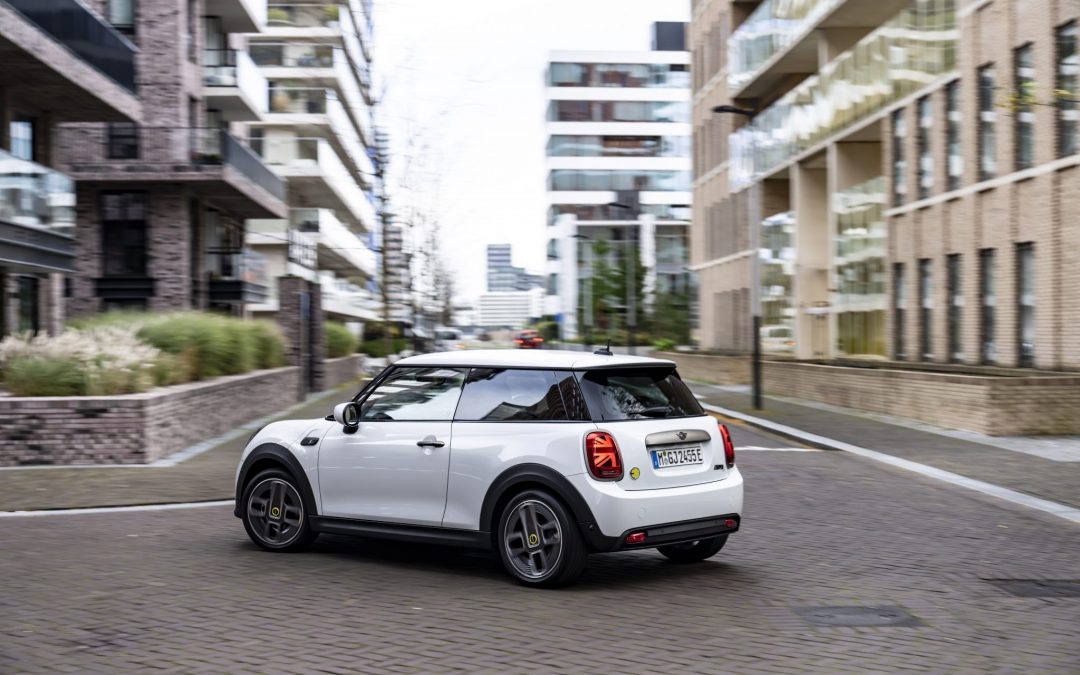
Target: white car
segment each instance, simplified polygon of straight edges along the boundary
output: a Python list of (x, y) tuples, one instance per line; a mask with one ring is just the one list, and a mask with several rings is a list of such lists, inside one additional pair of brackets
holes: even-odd
[(327, 418), (273, 422), (256, 432), (246, 445), (236, 477), (236, 515), (241, 518), (251, 539), (263, 549), (279, 551), (303, 548), (324, 532), (494, 549), (510, 574), (528, 586), (557, 586), (578, 577), (589, 553), (654, 548), (675, 562), (697, 562), (717, 553), (740, 524), (744, 487), (727, 429), (705, 413), (668, 360), (545, 350), (479, 350), (428, 354), (402, 359), (379, 374), (350, 402), (339, 404)]

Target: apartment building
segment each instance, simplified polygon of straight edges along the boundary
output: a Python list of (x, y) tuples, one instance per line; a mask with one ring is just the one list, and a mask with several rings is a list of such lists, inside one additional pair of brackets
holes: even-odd
[(508, 244), (492, 244), (487, 246), (487, 292), (496, 292), (527, 291), (533, 288), (544, 287), (544, 280), (542, 275), (527, 273), (525, 269), (512, 265), (512, 246)]
[(286, 216), (284, 182), (254, 154), (242, 138), (242, 123), (257, 118), (262, 112), (260, 81), (254, 68), (230, 47), (237, 34), (261, 30), (266, 18), (264, 0), (90, 0), (86, 1), (138, 48), (135, 60), (136, 87), (144, 111), (139, 123), (62, 124), (56, 147), (61, 167), (76, 180), (76, 263), (68, 294), (68, 314), (77, 315), (112, 309), (210, 309), (242, 315), (246, 304), (262, 300), (270, 283), (260, 256), (244, 246), (244, 219)]
[(138, 49), (98, 13), (77, 0), (0, 0), (0, 137), (0, 336), (20, 331), (60, 331), (64, 314), (64, 277), (77, 271), (76, 187), (71, 174), (61, 169), (57, 152), (57, 127), (63, 123), (111, 122), (131, 124), (142, 120), (143, 108), (137, 96), (136, 67)]
[[(1050, 369), (1080, 369), (1080, 294), (1075, 293), (1080, 231), (1069, 215), (1080, 197), (1077, 34), (1080, 4), (1047, 0), (807, 0), (801, 2), (700, 0), (694, 2), (690, 39), (693, 61), (694, 187), (693, 264), (700, 285), (700, 344), (707, 348), (749, 351), (755, 284), (759, 290), (765, 347), (789, 351), (798, 358), (848, 358)], [(712, 112), (716, 106), (736, 106), (754, 117)], [(760, 278), (751, 278), (756, 248)]]
[(685, 23), (659, 22), (654, 25), (652, 49), (631, 52), (553, 51), (547, 71), (548, 187), (549, 208), (545, 313), (558, 316), (563, 337), (574, 338), (583, 333), (593, 314), (585, 301), (593, 254), (610, 258), (611, 265), (628, 258), (644, 264), (647, 299), (659, 294), (684, 295), (688, 292), (687, 247), (690, 196), (690, 54), (685, 49)]
[[(267, 113), (247, 126), (252, 148), (278, 175), (288, 180), (288, 218), (249, 222), (249, 232), (257, 237), (252, 245), (271, 261), (276, 271), (286, 270), (321, 286), (323, 312), (328, 317), (348, 322), (372, 321), (382, 315), (375, 280), (379, 272), (371, 234), (377, 230), (375, 187), (376, 142), (372, 125), (373, 99), (371, 89), (371, 0), (271, 2), (267, 10), (267, 26), (263, 31), (246, 36), (246, 51), (266, 82), (263, 97), (268, 105)], [(276, 312), (279, 304), (273, 288), (264, 303), (252, 308), (257, 312)], [(313, 249), (303, 265), (298, 260)]]

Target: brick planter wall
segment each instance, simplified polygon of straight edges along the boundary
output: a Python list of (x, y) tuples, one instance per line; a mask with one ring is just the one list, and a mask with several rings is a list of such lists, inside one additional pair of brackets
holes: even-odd
[(652, 356), (676, 362), (680, 375), (687, 379), (723, 385), (749, 384), (751, 379), (750, 368), (750, 358), (746, 356), (733, 356), (694, 354), (680, 352), (656, 351)]
[(323, 367), (324, 388), (332, 389), (347, 383), (355, 382), (359, 385), (360, 371), (364, 357), (360, 354), (353, 354), (348, 356), (324, 360)]
[(299, 369), (286, 367), (173, 386), (145, 393), (105, 397), (0, 397), (0, 466), (55, 464), (121, 464), (150, 462), (259, 418), (281, 410), (297, 402)]

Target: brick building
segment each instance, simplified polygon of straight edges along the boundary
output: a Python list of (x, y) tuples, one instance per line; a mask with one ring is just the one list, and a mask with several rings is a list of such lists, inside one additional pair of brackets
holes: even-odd
[[(766, 351), (787, 352), (798, 358), (845, 358), (1045, 369), (1080, 369), (1080, 271), (1080, 228), (1070, 215), (1080, 199), (1077, 37), (1080, 3), (1061, 0), (807, 0), (803, 2), (695, 0), (692, 19), (694, 160), (692, 258), (700, 289), (699, 342), (705, 348), (747, 352), (751, 342), (751, 218), (759, 223), (762, 338)], [(753, 111), (753, 118), (712, 112), (720, 104)], [(760, 198), (750, 202), (755, 182)]]

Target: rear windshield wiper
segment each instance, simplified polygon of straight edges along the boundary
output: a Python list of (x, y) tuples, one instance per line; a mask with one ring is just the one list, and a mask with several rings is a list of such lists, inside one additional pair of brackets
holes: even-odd
[(634, 411), (636, 414), (648, 417), (666, 417), (673, 409), (671, 405), (657, 405), (639, 409), (641, 410)]

